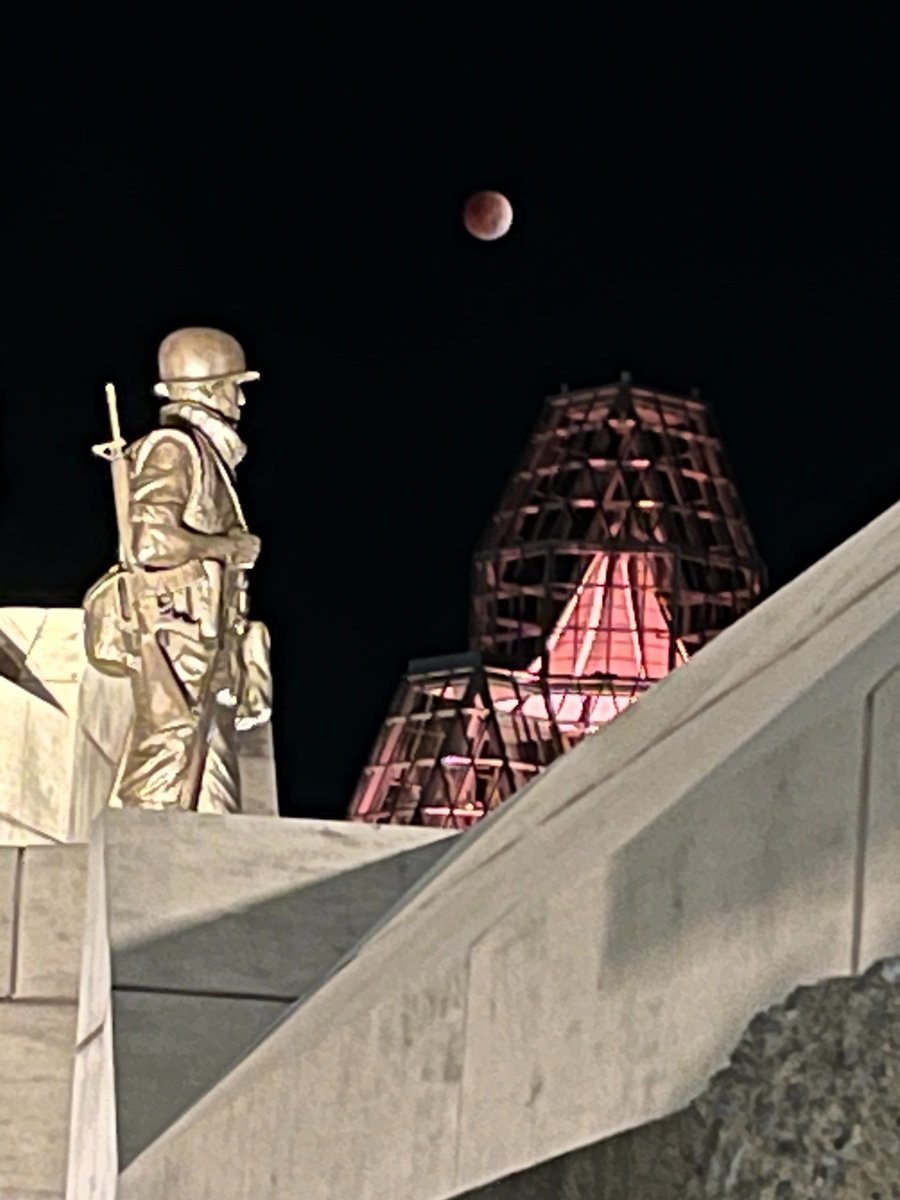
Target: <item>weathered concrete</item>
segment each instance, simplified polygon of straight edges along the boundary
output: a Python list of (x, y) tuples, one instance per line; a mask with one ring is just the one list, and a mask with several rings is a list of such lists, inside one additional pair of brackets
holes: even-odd
[(290, 1004), (316, 986), (364, 934), (451, 845), (454, 835), (445, 831), (375, 827), (333, 822), (109, 810), (95, 824), (88, 877), (88, 916), (83, 963), (69, 1171), (69, 1200), (113, 1200), (116, 1173), (201, 1097), (284, 1015)]
[(0, 1130), (3, 1134), (0, 1152), (0, 1200), (48, 1200), (63, 1197), (70, 1093), (76, 1017), (75, 1005), (0, 1002)]
[[(0, 816), (0, 848), (36, 845), (44, 845), (51, 846), (59, 843), (43, 835), (32, 829), (28, 829), (20, 823), (6, 817)], [(0, 692), (2, 692), (2, 681), (0, 681)]]
[(900, 1194), (900, 958), (879, 962), (863, 976), (831, 979), (796, 991), (785, 1001), (754, 1018), (724, 1068), (688, 1108), (664, 1119), (538, 1165), (455, 1198), (461, 1200), (694, 1200), (773, 1200), (819, 1196), (892, 1197)]
[(9, 996), (14, 985), (13, 974), (14, 933), (16, 921), (15, 914), (17, 895), (20, 885), (20, 852), (10, 847), (0, 847), (0, 998)]
[(116, 1200), (118, 1159), (112, 1014), (112, 981), (109, 938), (109, 905), (107, 881), (104, 824), (102, 818), (95, 823), (88, 849), (85, 928), (82, 947), (76, 1049), (72, 1085), (65, 1200)]
[(114, 783), (115, 767), (130, 716), (127, 682), (98, 677), (85, 662), (81, 609), (0, 608), (0, 648), (5, 666), (0, 673), (0, 836), (6, 844), (25, 845), (86, 841), (91, 820), (105, 803)]
[(272, 722), (267, 723), (252, 730), (241, 731), (236, 734), (238, 753), (239, 772), (243, 811), (247, 815), (278, 815), (277, 788)]
[[(900, 666), (900, 505), (730, 629), (605, 729), (588, 739), (461, 841), (355, 954), (200, 1101), (125, 1170), (119, 1200), (149, 1200), (165, 1189), (192, 1200), (294, 1197), (298, 1178), (309, 1200), (350, 1196), (357, 1200), (438, 1200), (680, 1109), (723, 1063), (748, 1019), (799, 984), (856, 968), (876, 947), (900, 949), (900, 891), (868, 838), (871, 829), (894, 845), (900, 838), (900, 810), (890, 794), (894, 674)], [(390, 1137), (383, 1137), (382, 1113), (390, 1113)]]
[(122, 987), (233, 993), (268, 993), (284, 1000), (303, 996), (449, 848), (448, 832), (308, 820), (273, 823), (260, 819), (128, 811), (106, 814), (105, 829), (114, 985)]
[(118, 1114), (118, 1163), (123, 1168), (167, 1128), (227, 1072), (237, 1057), (272, 1027), (286, 1009), (284, 1002), (254, 999), (246, 996), (229, 997), (145, 991), (113, 991), (113, 1013), (116, 1110)]
[(22, 872), (20, 890), (22, 915), (18, 944), (18, 991), (25, 996), (38, 996), (75, 1002), (78, 996), (85, 917), (87, 855), (81, 847), (47, 847), (37, 846), (22, 854)]
[(688, 1109), (544, 1162), (457, 1196), (453, 1200), (685, 1200), (696, 1175), (690, 1160), (691, 1139), (698, 1135), (698, 1118)]
[(76, 992), (85, 906), (85, 850), (84, 846), (16, 848), (0, 847), (0, 1134), (0, 1200), (62, 1200), (65, 1186), (65, 1165), (76, 1032)]
[[(117, 1171), (191, 1105), (279, 1019), (290, 1003), (314, 987), (450, 844), (453, 836), (442, 831), (388, 829), (327, 822), (276, 822), (257, 816), (224, 817), (108, 810), (95, 824), (91, 845), (0, 846), (0, 1129), (13, 1130), (0, 1153), (0, 1200), (114, 1200)], [(114, 713), (94, 703), (95, 733), (110, 746), (124, 729)], [(265, 760), (265, 739), (257, 739), (257, 759)]]
[[(0, 608), (0, 845), (33, 845), (87, 841), (93, 818), (105, 807), (113, 788), (133, 709), (128, 681), (101, 676), (85, 660), (81, 609)], [(246, 812), (258, 815), (278, 815), (271, 725), (238, 735), (239, 765)]]

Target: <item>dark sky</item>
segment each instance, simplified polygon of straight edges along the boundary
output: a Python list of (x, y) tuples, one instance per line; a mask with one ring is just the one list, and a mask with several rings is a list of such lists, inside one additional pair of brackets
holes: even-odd
[[(216, 324), (238, 335), (264, 380), (251, 387), (244, 431), (252, 449), (240, 477), (250, 521), (265, 543), (255, 578), (254, 609), (272, 628), (277, 684), (275, 724), (283, 811), (293, 815), (340, 815), (407, 659), (465, 649), (469, 556), (548, 392), (607, 382), (628, 368), (637, 382), (678, 389), (699, 386), (716, 411), (752, 523), (776, 587), (868, 521), (900, 495), (900, 409), (896, 388), (898, 293), (896, 40), (869, 18), (825, 15), (709, 20), (717, 6), (640, 6), (575, 27), (510, 15), (495, 24), (472, 8), (389, 26), (382, 12), (361, 22), (351, 9), (231, 9), (193, 20), (186, 9), (129, 11), (130, 24), (35, 31), (8, 30), (4, 56), (0, 383), (0, 603), (75, 605), (115, 552), (109, 473), (89, 449), (106, 435), (103, 382), (117, 383), (126, 435), (138, 436), (153, 418), (156, 344), (182, 324)], [(516, 208), (513, 230), (501, 243), (479, 244), (463, 233), (458, 213), (468, 193), (483, 186), (504, 189)]]

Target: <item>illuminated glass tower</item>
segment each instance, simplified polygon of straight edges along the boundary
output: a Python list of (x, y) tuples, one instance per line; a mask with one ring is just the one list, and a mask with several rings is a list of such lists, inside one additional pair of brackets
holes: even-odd
[(634, 386), (627, 374), (616, 384), (549, 397), (519, 466), (508, 484), (474, 556), (469, 652), (453, 657), (411, 662), (354, 793), (350, 819), (464, 828), (504, 801), (574, 743), (609, 720), (753, 606), (765, 587), (765, 575), (708, 406), (696, 395), (682, 397)]

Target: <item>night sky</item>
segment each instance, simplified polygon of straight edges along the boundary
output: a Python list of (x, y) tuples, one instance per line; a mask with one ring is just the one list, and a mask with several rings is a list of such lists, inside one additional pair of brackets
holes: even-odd
[[(717, 6), (634, 6), (578, 27), (516, 17), (496, 24), (472, 8), (389, 26), (382, 13), (365, 23), (335, 6), (284, 19), (228, 9), (203, 21), (164, 7), (119, 28), (53, 27), (52, 41), (8, 30), (4, 59), (2, 320), (0, 324), (0, 604), (74, 605), (115, 554), (110, 472), (89, 450), (107, 436), (103, 382), (116, 382), (126, 437), (151, 427), (158, 341), (177, 326), (208, 323), (235, 333), (264, 380), (250, 385), (242, 430), (251, 450), (238, 478), (251, 526), (263, 539), (252, 603), (272, 631), (276, 684), (275, 730), (282, 809), (286, 815), (340, 816), (407, 659), (466, 649), (469, 557), (548, 393), (609, 382), (630, 369), (636, 383), (681, 390), (697, 386), (714, 407), (759, 545), (777, 588), (900, 497), (900, 405), (897, 392), (898, 216), (895, 39), (864, 16), (828, 20), (818, 5), (792, 27), (775, 18), (707, 19)], [(502, 189), (514, 203), (515, 225), (502, 242), (477, 243), (461, 228), (461, 204), (477, 188)]]

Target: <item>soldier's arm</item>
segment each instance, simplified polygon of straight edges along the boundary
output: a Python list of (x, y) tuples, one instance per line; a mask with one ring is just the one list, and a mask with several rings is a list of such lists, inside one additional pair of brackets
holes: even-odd
[(210, 535), (191, 530), (183, 525), (184, 512), (189, 498), (193, 467), (190, 451), (175, 438), (162, 438), (150, 450), (132, 481), (131, 519), (134, 559), (142, 567), (163, 568), (178, 566), (190, 560), (203, 559), (228, 562), (234, 550), (234, 541), (228, 535)]

